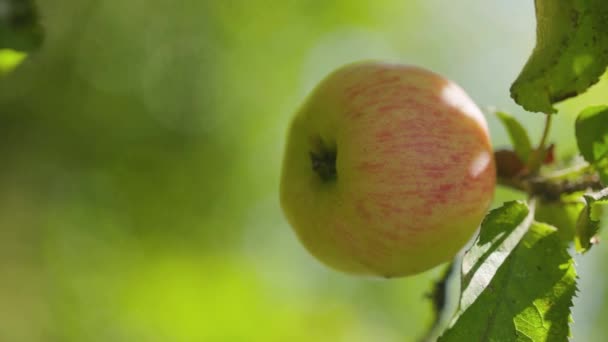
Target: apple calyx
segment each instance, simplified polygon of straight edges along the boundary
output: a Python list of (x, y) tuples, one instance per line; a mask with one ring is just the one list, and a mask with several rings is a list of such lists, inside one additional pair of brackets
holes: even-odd
[(309, 152), (313, 171), (317, 173), (322, 182), (334, 182), (337, 178), (336, 164), (337, 150), (335, 146), (329, 146), (318, 136), (311, 139), (313, 150)]

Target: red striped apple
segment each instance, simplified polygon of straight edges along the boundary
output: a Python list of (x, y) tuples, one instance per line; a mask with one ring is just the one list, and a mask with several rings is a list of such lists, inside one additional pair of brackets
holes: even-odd
[(495, 166), (487, 125), (483, 115), (475, 104), (459, 86), (435, 73), (417, 67), (376, 62), (361, 62), (344, 66), (330, 74), (317, 86), (297, 113), (290, 126), (283, 164), (280, 188), (281, 205), (287, 219), (308, 251), (330, 267), (344, 272), (392, 277), (411, 275), (425, 271), (453, 258), (472, 236), (482, 220), (492, 200), (495, 184)]

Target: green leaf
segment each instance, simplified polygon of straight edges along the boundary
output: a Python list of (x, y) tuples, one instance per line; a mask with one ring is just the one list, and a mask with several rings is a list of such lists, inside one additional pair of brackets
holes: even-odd
[(568, 341), (571, 318), (570, 309), (576, 289), (576, 274), (573, 260), (561, 242), (554, 227), (545, 224), (534, 222), (522, 240), (501, 266), (487, 287), (470, 307), (459, 315), (454, 323), (438, 341)]
[(577, 221), (575, 241), (575, 248), (577, 252), (582, 253), (588, 252), (594, 243), (594, 238), (598, 233), (600, 226), (601, 210), (608, 205), (608, 188), (607, 188), (593, 194), (588, 194), (584, 196), (587, 204), (581, 213)]
[(39, 21), (37, 10), (33, 0), (0, 0), (0, 49), (9, 49), (27, 52), (35, 50), (41, 45), (43, 38), (43, 31)]
[(527, 111), (550, 113), (556, 112), (552, 105), (558, 102), (578, 95), (597, 82), (608, 66), (608, 1), (600, 0), (556, 1), (552, 0), (535, 0), (537, 24), (536, 37), (536, 46), (520, 74), (511, 87), (511, 97)]
[(587, 108), (580, 113), (576, 119), (575, 130), (577, 140), (577, 144), (580, 152), (586, 161), (593, 164), (608, 156), (608, 106), (594, 106)]
[(526, 163), (530, 154), (532, 150), (532, 146), (529, 137), (525, 128), (512, 116), (506, 113), (502, 112), (496, 112), (496, 114), (502, 123), (505, 127), (509, 135), (514, 149), (517, 155), (522, 162)]
[(518, 201), (504, 203), (502, 207), (491, 211), (482, 222), (480, 233), (474, 244), (465, 254), (462, 261), (461, 296), (459, 306), (459, 311), (465, 311), (487, 287), (500, 266), (515, 247), (528, 229), (533, 219), (533, 211), (525, 203)]

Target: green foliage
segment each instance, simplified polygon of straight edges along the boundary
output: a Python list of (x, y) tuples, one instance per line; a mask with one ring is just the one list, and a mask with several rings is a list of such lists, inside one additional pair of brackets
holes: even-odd
[[(446, 68), (464, 75), (482, 75), (478, 51), (466, 48), (470, 34), (479, 34), (478, 21), (462, 20), (472, 8), (443, 2), (441, 8), (466, 8), (464, 12), (435, 13), (427, 2), (345, 0), (337, 1), (186, 1), (177, 6), (169, 2), (64, 0), (46, 1), (0, 0), (0, 76), (15, 67), (30, 52), (38, 49), (46, 34), (44, 49), (10, 77), (0, 78), (0, 213), (0, 303), (0, 341), (231, 340), (265, 341), (410, 340), (424, 327), (431, 312), (420, 298), (434, 272), (415, 278), (377, 282), (345, 278), (312, 265), (288, 233), (274, 200), (280, 150), (287, 116), (307, 86), (326, 71), (353, 58), (420, 59), (430, 67)], [(464, 257), (461, 300), (457, 318), (442, 340), (470, 341), (482, 336), (499, 341), (565, 341), (570, 303), (574, 289), (574, 267), (564, 247), (572, 244), (572, 225), (576, 218), (574, 245), (580, 253), (588, 251), (600, 231), (607, 200), (605, 190), (584, 195), (585, 202), (563, 197), (547, 201), (536, 199), (536, 210), (522, 202), (510, 202), (488, 214), (476, 243)], [(538, 44), (510, 92), (526, 110), (552, 112), (555, 103), (585, 91), (606, 68), (608, 45), (607, 3), (603, 0), (537, 1)], [(605, 83), (593, 99), (578, 97), (585, 106), (601, 103), (582, 112), (576, 125), (578, 145), (590, 168), (608, 186)], [(591, 301), (598, 300), (597, 309), (582, 306), (580, 313), (596, 312), (577, 321), (581, 341), (602, 340), (606, 327), (601, 323), (608, 306), (594, 296), (603, 289), (605, 246), (587, 255), (598, 269), (588, 281)], [(526, 127), (507, 114), (499, 113), (519, 159), (534, 152)], [(561, 154), (570, 153), (565, 129), (572, 130), (567, 115), (557, 116), (551, 138)], [(446, 275), (433, 291), (437, 313), (450, 317), (449, 281)], [(501, 97), (488, 98), (472, 85), (472, 95), (487, 106)], [(442, 40), (404, 39), (404, 33), (417, 38), (424, 23), (426, 33)], [(580, 181), (579, 173), (553, 183), (565, 187)], [(527, 45), (518, 32), (512, 39), (516, 47)], [(515, 59), (493, 50), (485, 56), (506, 56), (501, 65)], [(495, 8), (520, 6), (487, 1)], [(531, 177), (544, 178), (546, 168)], [(501, 12), (503, 20), (520, 23)], [(455, 55), (463, 61), (453, 68)], [(508, 198), (522, 198), (521, 191)]]
[(575, 130), (578, 147), (580, 152), (587, 162), (592, 164), (600, 161), (608, 156), (608, 106), (603, 105), (586, 108), (579, 114), (576, 121)]
[[(369, 282), (333, 274), (310, 261), (287, 229), (276, 199), (278, 168), (287, 118), (311, 74), (324, 72), (317, 62), (310, 64), (309, 55), (326, 38), (343, 27), (403, 31), (403, 17), (418, 21), (415, 6), (399, 0), (277, 1), (261, 0), (207, 1), (39, 0), (37, 4), (47, 38), (42, 47), (7, 77), (0, 78), (0, 274), (0, 342), (61, 341), (335, 341), (351, 339), (397, 341), (418, 336), (431, 314), (422, 296), (434, 272), (411, 281)], [(333, 46), (322, 53), (331, 56), (341, 51)], [(404, 310), (414, 315), (404, 322)], [(371, 318), (370, 313), (380, 313), (379, 319)]]
[(576, 226), (575, 247), (578, 252), (584, 253), (588, 251), (595, 242), (595, 237), (599, 230), (601, 223), (601, 213), (608, 203), (608, 188), (607, 188), (599, 192), (585, 195), (586, 205), (580, 215)]
[(488, 286), (490, 281), (500, 266), (516, 246), (527, 230), (533, 219), (533, 213), (524, 202), (515, 201), (506, 203), (501, 207), (490, 212), (482, 222), (480, 233), (472, 247), (468, 250), (463, 258), (462, 264), (461, 295), (459, 307), (459, 312), (464, 312)]
[(43, 31), (39, 22), (37, 10), (33, 0), (0, 0), (0, 49), (12, 49), (22, 51), (31, 51), (38, 48), (42, 42), (43, 38)]
[(511, 115), (504, 112), (497, 112), (496, 114), (506, 129), (510, 137), (511, 142), (516, 153), (520, 160), (524, 162), (528, 161), (529, 156), (532, 151), (532, 145), (530, 139), (526, 130), (519, 121), (518, 121)]
[[(444, 342), (455, 341), (567, 341), (569, 335), (570, 309), (576, 288), (576, 274), (573, 261), (558, 237), (555, 228), (544, 224), (534, 222), (526, 225), (527, 232), (521, 241), (502, 263), (493, 265), (498, 269), (495, 275), (487, 275), (479, 280), (490, 282), (475, 298), (466, 311), (459, 313), (454, 323), (439, 340)], [(481, 230), (497, 229), (493, 224), (487, 223)], [(493, 258), (492, 254), (482, 256), (486, 263)]]
[(604, 0), (588, 0), (568, 1), (536, 0), (537, 33), (537, 42), (530, 58), (511, 88), (511, 95), (514, 100), (528, 111), (551, 113), (557, 112), (552, 104), (582, 93), (590, 86), (597, 82), (605, 70), (608, 63), (608, 3)]
[(597, 171), (601, 181), (604, 185), (608, 185), (608, 106), (603, 105), (599, 106), (588, 107), (579, 114), (576, 121), (575, 129), (577, 144), (580, 152), (587, 162), (591, 163)]

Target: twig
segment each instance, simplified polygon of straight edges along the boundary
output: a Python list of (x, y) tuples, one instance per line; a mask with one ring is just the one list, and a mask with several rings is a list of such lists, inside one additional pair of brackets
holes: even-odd
[(513, 189), (522, 191), (527, 193), (531, 196), (535, 196), (548, 201), (554, 201), (559, 200), (561, 195), (588, 190), (601, 190), (603, 187), (600, 181), (599, 176), (595, 173), (582, 174), (579, 178), (573, 180), (567, 179), (558, 179), (540, 176), (526, 177), (502, 178), (497, 179), (499, 184)]

